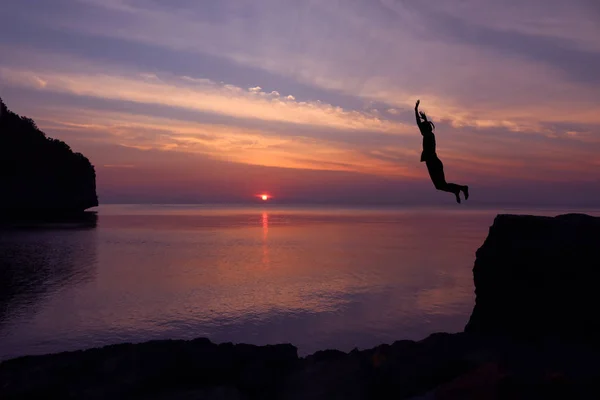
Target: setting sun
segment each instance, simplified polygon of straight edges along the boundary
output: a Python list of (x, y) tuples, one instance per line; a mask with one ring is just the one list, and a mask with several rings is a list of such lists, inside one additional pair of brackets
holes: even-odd
[(263, 194), (262, 196), (261, 194), (261, 199), (264, 201), (268, 200), (269, 196), (265, 194)]

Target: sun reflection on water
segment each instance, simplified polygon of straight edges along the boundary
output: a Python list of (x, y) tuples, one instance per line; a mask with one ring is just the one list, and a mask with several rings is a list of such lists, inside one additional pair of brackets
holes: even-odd
[(268, 240), (267, 242), (268, 236), (268, 216), (267, 212), (263, 211), (262, 216), (263, 241), (263, 252), (262, 263), (264, 268), (269, 268), (269, 255)]

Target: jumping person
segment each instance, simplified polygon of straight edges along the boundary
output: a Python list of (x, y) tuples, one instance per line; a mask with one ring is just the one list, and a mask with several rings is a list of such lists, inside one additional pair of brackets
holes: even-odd
[(433, 122), (429, 121), (425, 113), (418, 110), (420, 100), (417, 100), (415, 107), (415, 113), (417, 124), (423, 137), (423, 148), (420, 161), (425, 162), (432, 181), (437, 190), (448, 192), (455, 194), (457, 203), (462, 203), (459, 195), (461, 191), (464, 193), (465, 201), (469, 196), (468, 186), (464, 186), (453, 183), (447, 183), (445, 177), (443, 168), (443, 164), (436, 154), (436, 145), (435, 136), (433, 132), (435, 128)]

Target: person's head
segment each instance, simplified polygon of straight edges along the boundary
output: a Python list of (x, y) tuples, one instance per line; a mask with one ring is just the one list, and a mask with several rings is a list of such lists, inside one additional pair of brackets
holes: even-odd
[(433, 122), (429, 121), (425, 121), (422, 125), (424, 130), (429, 133), (433, 133), (434, 129), (435, 131), (435, 126)]
[(421, 111), (420, 114), (421, 118), (422, 118), (424, 123), (422, 124), (423, 128), (432, 133), (435, 129), (435, 126), (433, 122), (428, 120), (426, 115), (425, 113)]

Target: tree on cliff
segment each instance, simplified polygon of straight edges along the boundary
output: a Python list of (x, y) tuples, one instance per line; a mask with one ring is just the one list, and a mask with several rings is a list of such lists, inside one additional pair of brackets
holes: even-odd
[(94, 167), (87, 158), (80, 153), (74, 153), (67, 144), (59, 140), (47, 137), (37, 126), (32, 119), (11, 112), (0, 97), (0, 212), (12, 211), (45, 211), (49, 212), (70, 211), (81, 211), (98, 205)]

